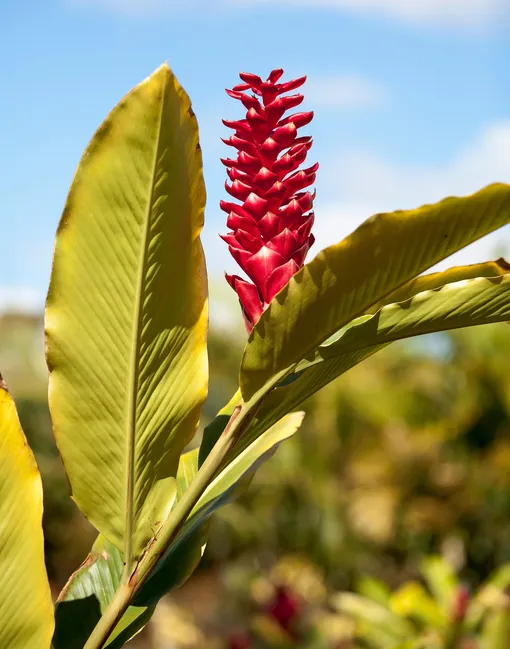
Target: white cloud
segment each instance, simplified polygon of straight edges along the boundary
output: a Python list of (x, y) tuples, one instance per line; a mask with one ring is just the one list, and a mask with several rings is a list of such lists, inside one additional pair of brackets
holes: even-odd
[[(315, 232), (317, 239), (315, 254), (322, 248), (340, 240), (371, 215), (379, 212), (413, 208), (426, 203), (436, 202), (447, 196), (469, 194), (493, 182), (510, 182), (510, 120), (490, 124), (474, 142), (462, 150), (443, 166), (421, 166), (397, 165), (366, 151), (355, 151), (325, 162), (320, 166), (326, 193), (339, 195), (339, 202), (317, 202)], [(477, 262), (493, 257), (498, 252), (510, 251), (510, 233), (508, 227), (492, 234), (449, 259), (443, 266), (459, 263)]]
[(336, 77), (315, 77), (311, 75), (307, 79), (306, 91), (307, 101), (312, 105), (318, 108), (333, 109), (355, 109), (373, 107), (377, 107), (386, 103), (388, 99), (388, 93), (383, 85), (373, 81), (354, 76)]
[[(398, 20), (412, 23), (430, 25), (438, 24), (453, 27), (457, 26), (475, 28), (493, 23), (508, 14), (510, 0), (216, 0), (216, 9), (223, 7), (230, 9), (245, 7), (271, 5), (332, 9), (368, 14), (376, 14)], [(157, 14), (211, 9), (211, 3), (206, 0), (190, 0), (186, 3), (181, 3), (174, 0), (66, 0), (73, 5), (96, 7), (132, 16), (151, 16)]]
[(283, 5), (344, 10), (359, 13), (373, 13), (408, 22), (422, 24), (439, 24), (453, 26), (477, 27), (497, 20), (508, 12), (509, 6), (508, 0), (231, 0), (237, 4), (253, 5), (276, 4)]

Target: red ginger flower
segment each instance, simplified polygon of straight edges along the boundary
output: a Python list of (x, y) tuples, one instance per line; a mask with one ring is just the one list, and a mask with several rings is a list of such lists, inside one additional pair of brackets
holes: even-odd
[(230, 636), (229, 640), (228, 649), (251, 649), (252, 643), (250, 636), (246, 633), (235, 633)]
[(284, 70), (272, 70), (266, 82), (254, 74), (240, 73), (243, 82), (227, 92), (230, 96), (241, 101), (247, 111), (245, 119), (238, 121), (223, 120), (224, 124), (236, 132), (225, 143), (238, 150), (237, 159), (222, 159), (231, 182), (225, 184), (226, 190), (237, 202), (220, 201), (220, 207), (228, 214), (227, 225), (232, 231), (222, 237), (235, 260), (252, 281), (248, 281), (236, 275), (226, 275), (226, 279), (239, 297), (248, 331), (252, 328), (272, 299), (303, 265), (307, 253), (314, 240), (311, 230), (314, 219), (312, 208), (314, 195), (304, 190), (315, 182), (318, 164), (299, 170), (312, 144), (312, 137), (297, 137), (297, 129), (311, 122), (314, 112), (299, 112), (283, 118), (284, 112), (301, 104), (304, 98), (302, 94), (284, 95), (304, 84), (306, 77), (278, 84)]
[(275, 596), (270, 605), (266, 608), (266, 612), (285, 630), (290, 633), (296, 620), (303, 613), (303, 607), (301, 599), (282, 586), (278, 586), (276, 590)]
[(455, 623), (461, 623), (465, 618), (470, 601), (470, 593), (467, 587), (462, 585), (457, 588), (454, 594), (453, 601), (451, 616)]

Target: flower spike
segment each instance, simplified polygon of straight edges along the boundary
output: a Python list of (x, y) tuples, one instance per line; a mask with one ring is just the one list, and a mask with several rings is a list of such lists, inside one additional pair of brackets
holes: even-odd
[(298, 137), (297, 130), (310, 123), (314, 112), (297, 112), (284, 118), (286, 112), (300, 105), (304, 99), (302, 94), (284, 94), (303, 86), (307, 77), (279, 83), (284, 71), (278, 68), (271, 72), (265, 82), (255, 74), (240, 73), (242, 83), (226, 91), (229, 96), (240, 101), (247, 111), (245, 118), (237, 121), (223, 120), (223, 124), (235, 132), (223, 142), (238, 151), (236, 159), (225, 158), (221, 160), (226, 167), (229, 180), (225, 185), (227, 193), (237, 202), (221, 201), (219, 207), (228, 214), (227, 225), (231, 231), (221, 238), (228, 244), (231, 254), (251, 281), (235, 275), (226, 275), (226, 279), (238, 296), (249, 333), (273, 298), (303, 265), (306, 255), (314, 240), (311, 230), (314, 218), (312, 209), (315, 194), (307, 190), (315, 181), (318, 164), (300, 170), (312, 145), (311, 136)]

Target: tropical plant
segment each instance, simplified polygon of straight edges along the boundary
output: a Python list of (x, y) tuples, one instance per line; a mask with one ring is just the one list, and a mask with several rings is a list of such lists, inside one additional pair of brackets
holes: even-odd
[(472, 593), (446, 559), (436, 554), (421, 559), (419, 569), (411, 580), (407, 580), (392, 591), (385, 582), (365, 573), (359, 577), (353, 591), (335, 592), (328, 588), (318, 567), (299, 556), (284, 556), (269, 570), (261, 572), (244, 565), (230, 568), (232, 574), (225, 579), (221, 623), (220, 628), (209, 630), (206, 634), (188, 612), (168, 601), (158, 610), (154, 623), (155, 638), (164, 637), (179, 649), (295, 649), (499, 649), (507, 646), (510, 639), (510, 564), (504, 564)]
[(234, 124), (237, 133), (230, 141), (240, 152), (237, 161), (227, 163), (234, 183), (229, 189), (243, 204), (228, 204), (231, 249), (254, 284), (232, 279), (251, 330), (240, 367), (239, 390), (206, 429), (199, 449), (184, 451), (196, 432), (207, 389), (207, 288), (205, 262), (199, 237), (206, 202), (197, 125), (189, 99), (166, 64), (126, 95), (103, 122), (87, 147), (75, 175), (57, 233), (45, 320), (50, 407), (53, 429), (76, 504), (99, 533), (87, 559), (70, 578), (57, 600), (54, 617), (43, 562), (40, 482), (8, 392), (2, 387), (0, 469), (3, 477), (0, 498), (0, 559), (4, 565), (0, 603), (0, 644), (7, 649), (48, 649), (51, 635), (53, 649), (119, 648), (148, 622), (161, 596), (183, 583), (200, 562), (212, 513), (244, 489), (255, 468), (300, 427), (304, 413), (292, 411), (306, 398), (392, 341), (431, 332), (508, 320), (510, 315), (510, 274), (503, 260), (425, 275), (421, 273), (464, 246), (510, 222), (510, 185), (495, 184), (467, 198), (453, 198), (414, 210), (374, 216), (343, 241), (322, 251), (314, 260), (303, 266), (310, 239), (312, 194), (300, 191), (312, 183), (316, 167), (298, 172), (311, 140), (297, 137), (296, 130), (311, 118), (303, 112), (283, 118), (284, 111), (301, 103), (302, 95), (280, 97), (304, 80), (278, 84), (282, 71), (273, 71), (266, 82), (250, 74), (233, 93), (247, 108), (246, 118)]
[(450, 565), (439, 556), (430, 556), (422, 561), (421, 569), (423, 580), (407, 582), (394, 592), (390, 591), (384, 583), (366, 576), (360, 579), (358, 586), (359, 594), (345, 592), (336, 594), (331, 601), (338, 611), (355, 622), (353, 637), (369, 649), (501, 649), (508, 646), (510, 639), (510, 600), (508, 594), (510, 583), (510, 565), (506, 564), (499, 569), (472, 595), (459, 580)]

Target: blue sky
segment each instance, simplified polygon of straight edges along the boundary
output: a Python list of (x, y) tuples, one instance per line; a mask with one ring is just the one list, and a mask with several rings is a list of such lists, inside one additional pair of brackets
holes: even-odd
[[(240, 69), (265, 76), (272, 68), (283, 67), (289, 77), (307, 74), (306, 106), (317, 114), (307, 131), (315, 137), (309, 161), (320, 161), (316, 204), (318, 244), (315, 251), (338, 240), (373, 212), (416, 206), (452, 194), (467, 194), (493, 181), (510, 181), (510, 0), (235, 0), (0, 0), (0, 65), (2, 81), (0, 108), (0, 213), (2, 219), (0, 305), (18, 303), (32, 308), (42, 305), (49, 277), (54, 233), (74, 170), (91, 135), (112, 106), (134, 85), (167, 60), (192, 98), (201, 129), (208, 199), (204, 240), (217, 302), (229, 295), (220, 278), (223, 268), (235, 269), (216, 233), (224, 230), (223, 216), (216, 204), (223, 195), (224, 169), (218, 159), (227, 153), (219, 138), (225, 134), (220, 117), (239, 118), (240, 107), (223, 92), (235, 83)], [(477, 261), (494, 256), (495, 246), (502, 250), (510, 238), (506, 229), (452, 261)]]

